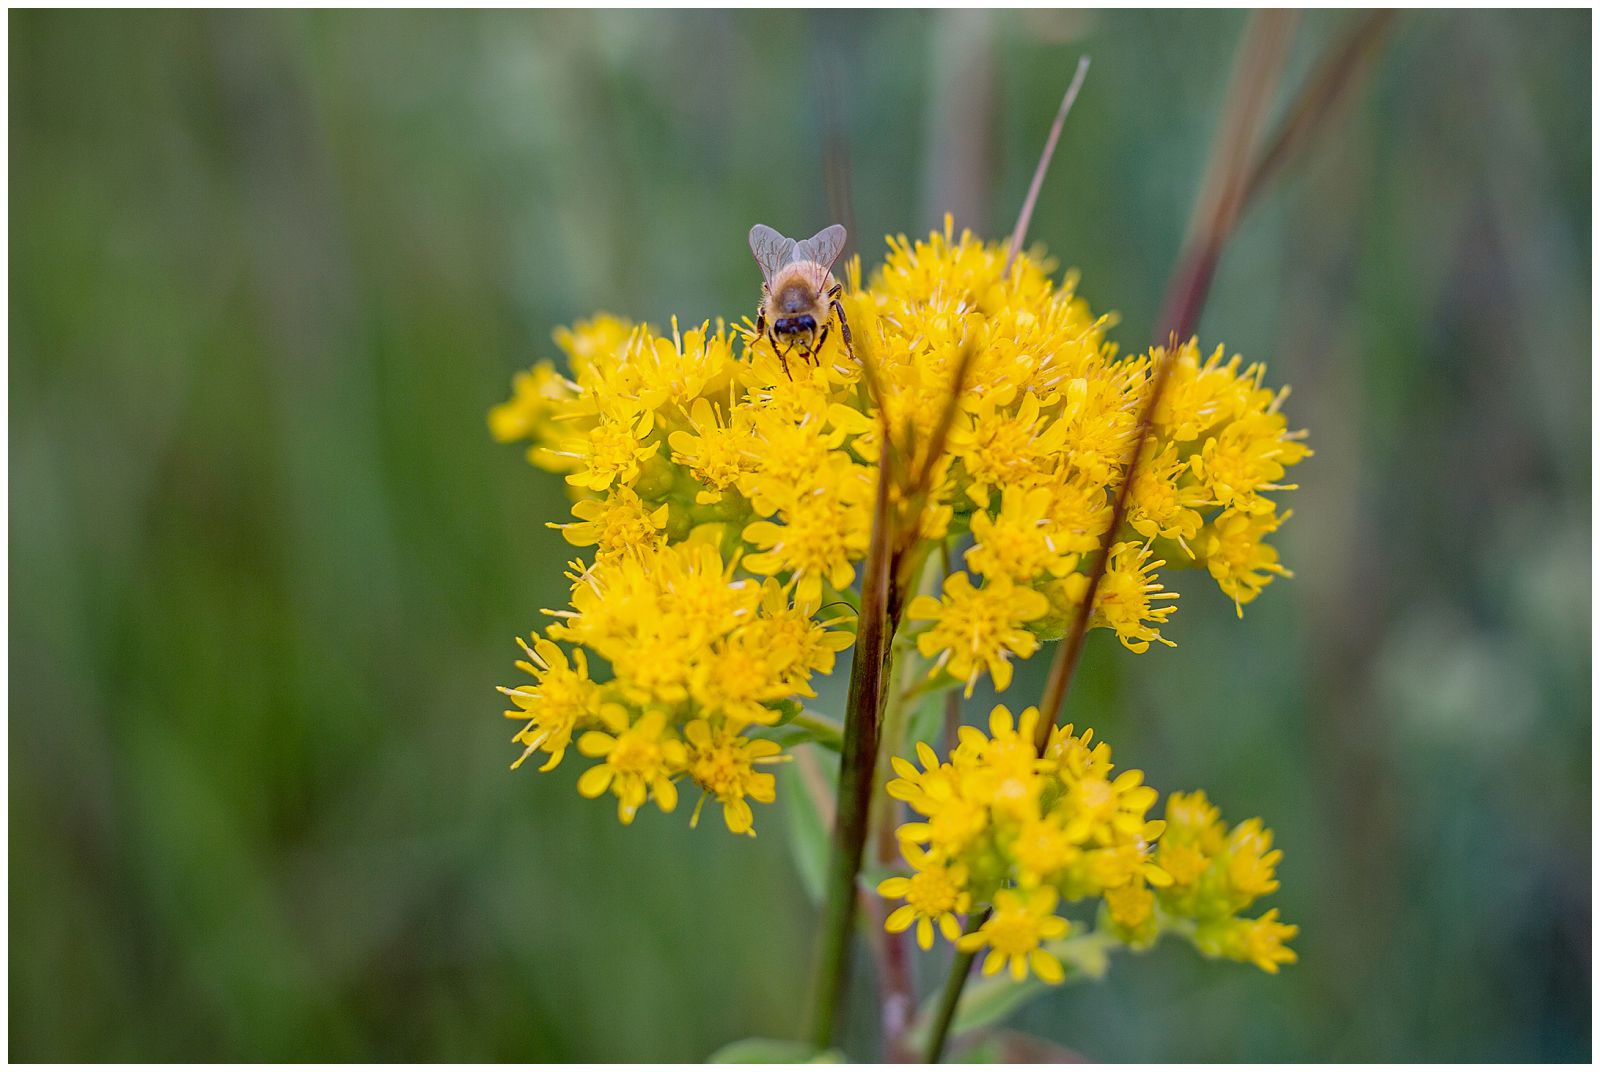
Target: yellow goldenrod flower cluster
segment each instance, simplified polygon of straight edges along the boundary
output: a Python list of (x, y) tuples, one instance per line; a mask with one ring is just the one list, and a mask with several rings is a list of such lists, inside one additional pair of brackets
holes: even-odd
[[(904, 900), (885, 920), (891, 933), (917, 926), (917, 942), (929, 949), (936, 929), (964, 952), (981, 952), (987, 975), (1006, 969), (1019, 980), (1031, 972), (1049, 984), (1063, 981), (1066, 972), (1051, 944), (1085, 923), (1070, 923), (1061, 906), (1075, 902), (1097, 903), (1101, 929), (1133, 947), (1150, 945), (1165, 931), (1185, 936), (1207, 955), (1252, 962), (1270, 973), (1296, 958), (1284, 944), (1298, 929), (1278, 921), (1276, 909), (1252, 920), (1238, 914), (1279, 886), (1273, 872), (1282, 852), (1271, 849), (1272, 834), (1255, 818), (1228, 830), (1202, 793), (1171, 795), (1164, 820), (1147, 817), (1158, 796), (1137, 769), (1114, 773), (1110, 747), (1070, 725), (1053, 729), (1042, 755), (1036, 746), (1039, 712), (1029, 707), (1015, 721), (1006, 706), (996, 706), (987, 733), (966, 725), (946, 762), (925, 742), (915, 745), (921, 768), (897, 756), (887, 792), (921, 816), (897, 830), (911, 875), (886, 879), (877, 888), (884, 897)], [(981, 926), (963, 935), (957, 916), (991, 908)]]
[[(1124, 357), (1105, 336), (1113, 318), (1093, 315), (1070, 277), (1057, 285), (1044, 258), (1023, 254), (1007, 269), (1007, 250), (951, 228), (919, 241), (891, 239), (885, 261), (864, 287), (858, 261), (842, 299), (854, 339), (853, 357), (835, 330), (810, 362), (789, 355), (787, 372), (767, 339), (721, 321), (667, 334), (605, 315), (556, 333), (567, 371), (547, 361), (515, 377), (512, 397), (489, 414), (497, 439), (528, 442), (531, 462), (564, 475), (576, 501), (561, 533), (586, 556), (572, 565), (572, 604), (527, 645), (529, 683), (506, 690), (524, 727), (516, 741), (554, 767), (571, 744), (600, 763), (578, 783), (585, 794), (614, 793), (625, 822), (650, 798), (669, 811), (685, 779), (722, 803), (730, 829), (750, 831), (750, 802), (772, 799), (772, 777), (754, 766), (782, 758), (754, 740), (793, 714), (851, 638), (859, 568), (868, 551), (880, 460), (929, 473), (916, 506), (917, 564), (943, 543), (956, 566), (929, 594), (905, 601), (903, 623), (939, 683), (971, 689), (986, 675), (1004, 691), (1016, 662), (1063, 635), (1087, 589), (1087, 572), (1112, 520), (1114, 496), (1126, 477), (1160, 349)], [(1267, 540), (1288, 514), (1273, 503), (1287, 469), (1309, 453), (1279, 411), (1284, 395), (1263, 386), (1264, 368), (1185, 341), (1177, 350), (1091, 618), (1136, 653), (1162, 643), (1177, 595), (1164, 589), (1160, 568), (1203, 565), (1240, 608), (1285, 571)], [(938, 458), (926, 458), (956, 388), (960, 402)]]
[[(578, 789), (585, 796), (615, 795), (620, 819), (628, 824), (648, 799), (670, 812), (677, 804), (677, 779), (685, 776), (720, 803), (730, 831), (753, 834), (751, 800), (769, 804), (775, 797), (775, 778), (758, 767), (783, 759), (776, 742), (749, 737), (746, 730), (774, 724), (792, 711), (794, 698), (815, 696), (809, 684), (813, 672), (829, 673), (852, 634), (819, 617), (816, 605), (794, 601), (780, 582), (739, 577), (714, 544), (692, 540), (677, 544), (653, 543), (573, 567), (571, 604), (541, 636), (522, 643), (527, 658), (517, 664), (534, 682), (500, 690), (516, 705), (506, 715), (527, 722), (514, 739), (525, 748), (515, 767), (536, 751), (547, 755), (543, 771), (557, 766), (574, 739), (579, 753), (599, 761), (579, 778)], [(586, 652), (600, 657), (613, 671), (609, 682), (593, 681)], [(560, 642), (573, 646), (570, 661)]]

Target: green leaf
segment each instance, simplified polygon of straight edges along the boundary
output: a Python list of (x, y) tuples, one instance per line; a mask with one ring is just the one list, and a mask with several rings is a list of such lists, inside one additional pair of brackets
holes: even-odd
[(795, 704), (796, 710), (783, 717), (775, 726), (759, 727), (750, 735), (774, 741), (789, 751), (804, 743), (815, 743), (837, 754), (842, 748), (842, 731), (838, 724), (825, 716), (799, 709)]
[(718, 1050), (708, 1058), (708, 1063), (842, 1063), (843, 1055), (833, 1050), (819, 1051), (809, 1044), (791, 1040), (748, 1038), (729, 1043)]
[(784, 726), (790, 723), (802, 713), (803, 705), (793, 699), (780, 701), (776, 706), (779, 716), (776, 726)]
[[(813, 903), (820, 904), (829, 856), (829, 830), (815, 794), (819, 789), (830, 799), (835, 789), (834, 764), (820, 754), (813, 752), (797, 756), (794, 762), (781, 764), (777, 773), (781, 781), (780, 796), (784, 803), (785, 825), (789, 843), (802, 884)], [(815, 785), (808, 781), (808, 775), (822, 784)]]

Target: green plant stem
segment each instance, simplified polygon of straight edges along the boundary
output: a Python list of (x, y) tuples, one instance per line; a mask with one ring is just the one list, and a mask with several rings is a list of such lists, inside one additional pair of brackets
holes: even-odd
[(894, 565), (890, 553), (890, 465), (880, 464), (871, 538), (862, 584), (861, 614), (848, 691), (835, 822), (825, 889), (825, 903), (817, 962), (811, 1040), (819, 1051), (832, 1045), (849, 969), (852, 931), (856, 915), (856, 881), (867, 836), (885, 680), (893, 650), (894, 623), (887, 613), (891, 600), (890, 579)]
[[(942, 993), (942, 997), (936, 1018), (930, 1028), (924, 1059), (926, 1063), (937, 1063), (941, 1060), (942, 1052), (975, 956), (975, 952), (962, 952), (957, 949)], [(971, 934), (977, 931), (989, 917), (990, 910), (986, 909), (981, 913), (970, 915), (964, 934)]]

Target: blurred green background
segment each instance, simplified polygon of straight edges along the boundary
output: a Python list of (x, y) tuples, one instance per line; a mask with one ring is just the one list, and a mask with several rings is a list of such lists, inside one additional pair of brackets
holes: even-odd
[[(754, 220), (806, 232), (845, 214), (869, 264), (884, 233), (930, 229), (944, 212), (997, 237), (1008, 230), (1060, 94), (1080, 53), (1094, 58), (1031, 231), (1082, 278), (1094, 308), (1121, 310), (1124, 346), (1144, 343), (1197, 193), (1245, 17), (1236, 13), (1122, 14), (83, 14), (10, 15), (10, 1057), (20, 1060), (695, 1059), (741, 1035), (790, 1035), (801, 1021), (815, 914), (797, 885), (778, 807), (753, 843), (648, 810), (631, 829), (574, 793), (575, 768), (515, 774), (496, 684), (512, 678), (513, 637), (563, 600), (562, 485), (486, 435), (485, 413), (561, 324), (601, 308), (658, 322), (749, 312), (758, 282), (743, 237)], [(1315, 448), (1281, 543), (1298, 579), (1273, 586), (1242, 620), (1205, 579), (1181, 574), (1175, 650), (1134, 657), (1097, 633), (1072, 710), (1163, 788), (1206, 787), (1232, 818), (1265, 815), (1286, 852), (1277, 904), (1302, 927), (1299, 964), (1275, 978), (1173, 947), (1119, 960), (1104, 985), (1064, 989), (1028, 1008), (1016, 1025), (1100, 1059), (1586, 1059), (1590, 1053), (1590, 15), (1406, 13), (1358, 103), (1247, 220), (1224, 260), (1201, 332), (1269, 365)], [(1281, 102), (1352, 17), (1322, 12), (1300, 20)], [(863, 973), (851, 1028), (860, 1054), (872, 1029)], [(1011, 695), (1035, 695), (1044, 662), (1036, 659)]]

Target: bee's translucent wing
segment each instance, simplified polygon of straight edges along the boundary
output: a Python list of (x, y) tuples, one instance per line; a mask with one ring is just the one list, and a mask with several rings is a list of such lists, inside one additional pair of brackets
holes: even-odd
[(751, 250), (763, 273), (765, 281), (770, 283), (777, 272), (794, 259), (797, 246), (796, 242), (765, 225), (757, 224), (749, 231), (749, 242)]
[(830, 269), (842, 252), (847, 236), (845, 228), (841, 225), (835, 224), (824, 229), (812, 237), (799, 243), (796, 247), (793, 260), (816, 262), (824, 269)]

